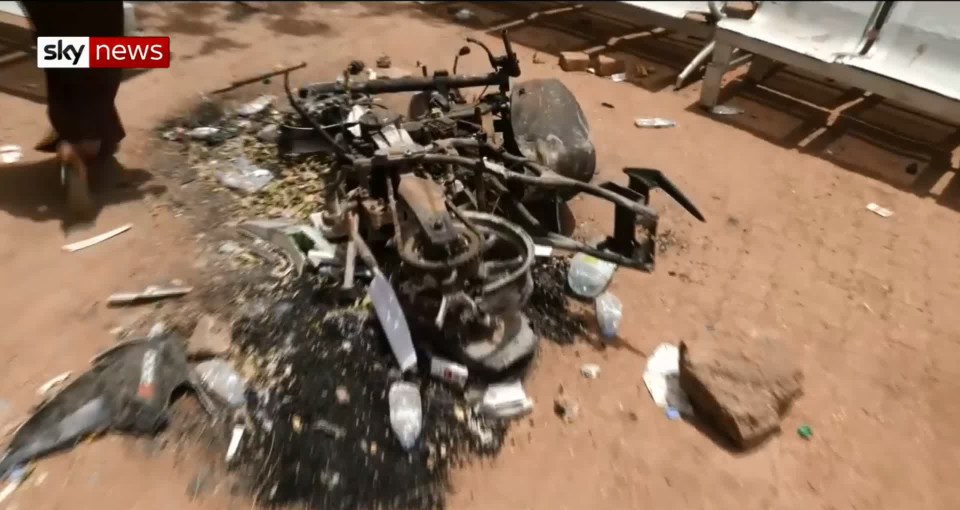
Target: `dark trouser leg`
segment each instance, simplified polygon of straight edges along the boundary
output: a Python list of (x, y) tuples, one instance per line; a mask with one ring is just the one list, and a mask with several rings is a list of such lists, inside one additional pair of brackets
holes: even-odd
[[(112, 150), (125, 135), (114, 102), (122, 77), (122, 69), (47, 69), (46, 74), (48, 97), (48, 113), (53, 127), (62, 139), (72, 142), (88, 140), (100, 140), (107, 150)], [(123, 35), (123, 2), (28, 2), (23, 3), (38, 36), (98, 36), (115, 37)]]

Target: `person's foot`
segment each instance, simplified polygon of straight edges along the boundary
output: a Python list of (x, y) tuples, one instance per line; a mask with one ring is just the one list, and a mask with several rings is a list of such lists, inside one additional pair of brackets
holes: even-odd
[(83, 220), (91, 218), (97, 209), (90, 191), (89, 178), (89, 162), (95, 159), (100, 149), (100, 142), (81, 142), (77, 144), (72, 144), (68, 142), (62, 142), (58, 144), (57, 150), (62, 169), (68, 210), (77, 219)]

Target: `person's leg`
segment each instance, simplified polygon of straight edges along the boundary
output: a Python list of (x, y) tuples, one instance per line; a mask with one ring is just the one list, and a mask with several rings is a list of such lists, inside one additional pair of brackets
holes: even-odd
[[(48, 115), (57, 137), (56, 148), (62, 165), (69, 170), (66, 184), (70, 208), (80, 215), (86, 215), (94, 210), (88, 182), (90, 166), (107, 150), (111, 156), (124, 134), (114, 102), (122, 77), (122, 69), (47, 69), (46, 73), (48, 97)], [(123, 4), (119, 2), (21, 2), (33, 24), (37, 36), (57, 36), (114, 37), (123, 35)]]

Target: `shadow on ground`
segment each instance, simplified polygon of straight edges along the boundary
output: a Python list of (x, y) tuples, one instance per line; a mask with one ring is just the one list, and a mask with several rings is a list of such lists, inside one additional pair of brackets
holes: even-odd
[[(65, 231), (80, 226), (70, 215), (65, 207), (64, 191), (61, 184), (59, 163), (53, 158), (35, 162), (0, 166), (0, 209), (14, 216), (27, 218), (37, 222), (58, 220)], [(94, 219), (105, 206), (140, 200), (147, 194), (160, 194), (165, 190), (158, 186), (144, 187), (152, 176), (142, 169), (121, 169), (122, 177), (102, 186), (103, 190), (94, 194), (98, 207)]]
[(628, 81), (655, 93), (671, 86), (679, 73), (707, 42), (675, 34), (651, 33), (655, 26), (642, 20), (629, 22), (590, 10), (587, 3), (584, 8), (576, 8), (568, 2), (443, 2), (423, 5), (421, 10), (429, 16), (448, 23), (455, 23), (494, 35), (505, 29), (509, 31), (511, 41), (558, 59), (561, 52), (574, 51), (597, 52), (625, 61)]
[(780, 70), (758, 81), (746, 78), (732, 80), (721, 90), (720, 103), (741, 108), (743, 114), (722, 116), (708, 113), (697, 103), (690, 105), (687, 110), (744, 131), (789, 150), (795, 149), (833, 163), (842, 168), (880, 181), (922, 197), (932, 197), (941, 205), (960, 211), (960, 179), (956, 179), (956, 166), (951, 160), (960, 143), (960, 128), (895, 104), (884, 98), (790, 68)]

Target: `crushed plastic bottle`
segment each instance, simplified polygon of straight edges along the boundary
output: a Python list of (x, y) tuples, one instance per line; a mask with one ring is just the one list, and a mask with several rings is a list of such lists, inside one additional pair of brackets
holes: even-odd
[(390, 388), (388, 396), (391, 426), (401, 445), (406, 450), (410, 450), (415, 444), (421, 432), (422, 426), (422, 412), (421, 399), (418, 387), (410, 382), (397, 381)]
[(616, 296), (609, 292), (604, 292), (595, 299), (595, 314), (597, 319), (601, 334), (605, 338), (613, 338), (617, 336), (622, 317), (622, 303)]
[(257, 167), (245, 158), (241, 157), (234, 162), (234, 169), (227, 171), (218, 172), (216, 176), (219, 182), (225, 187), (241, 191), (248, 194), (252, 194), (261, 190), (269, 184), (274, 178), (273, 174), (268, 170)]
[(578, 252), (572, 259), (568, 273), (568, 284), (572, 291), (581, 297), (594, 298), (600, 295), (608, 286), (618, 265)]
[(242, 378), (229, 363), (220, 359), (212, 359), (196, 365), (195, 369), (204, 387), (214, 393), (232, 407), (242, 406), (246, 401), (246, 385)]

